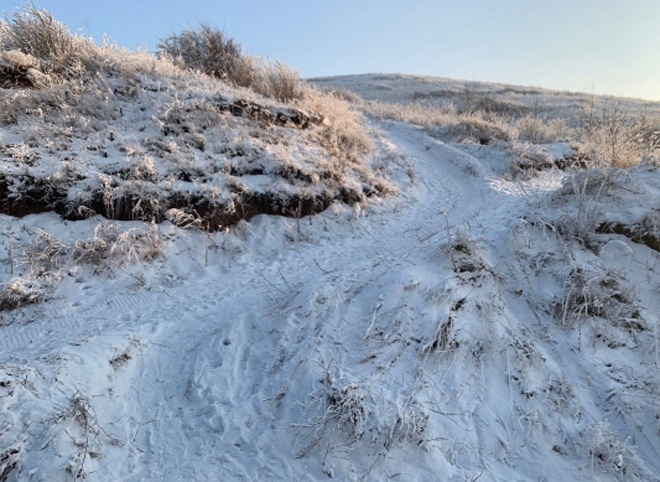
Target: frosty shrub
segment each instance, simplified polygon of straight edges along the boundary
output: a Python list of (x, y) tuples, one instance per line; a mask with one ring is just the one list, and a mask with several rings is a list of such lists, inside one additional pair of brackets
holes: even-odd
[(69, 251), (69, 247), (50, 234), (38, 228), (32, 237), (33, 248), (26, 252), (24, 262), (29, 265), (31, 273), (37, 278), (50, 275), (60, 269), (65, 264)]
[(12, 21), (5, 24), (0, 37), (1, 50), (6, 51), (15, 50), (40, 60), (42, 70), (46, 73), (52, 73), (64, 78), (71, 78), (78, 77), (84, 72), (84, 68), (98, 63), (98, 49), (91, 40), (71, 34), (65, 25), (55, 20), (49, 12), (30, 6), (23, 12), (16, 13)]
[(175, 64), (187, 69), (197, 70), (220, 79), (232, 81), (241, 74), (241, 65), (244, 61), (241, 46), (218, 29), (206, 24), (201, 24), (198, 30), (186, 30), (178, 34), (174, 34), (161, 40), (158, 46), (159, 56), (171, 58)]
[(218, 29), (207, 24), (201, 24), (197, 30), (187, 30), (162, 39), (157, 47), (160, 58), (168, 58), (182, 68), (198, 71), (225, 81), (236, 86), (249, 88), (262, 95), (286, 102), (301, 98), (303, 94), (301, 87), (302, 83), (297, 71), (279, 61), (272, 62), (246, 55), (242, 51), (241, 45)]
[(122, 267), (141, 259), (150, 260), (155, 258), (161, 253), (162, 243), (155, 226), (140, 229), (136, 228), (124, 231), (118, 223), (105, 223), (99, 225), (95, 228), (94, 237), (87, 240), (80, 240), (75, 243), (73, 254), (73, 260), (78, 263), (94, 265), (96, 272), (101, 272), (115, 265)]
[(45, 300), (46, 296), (45, 290), (41, 287), (37, 285), (27, 284), (20, 280), (17, 280), (5, 285), (0, 286), (0, 311), (10, 311), (23, 306), (39, 303)]
[(605, 422), (601, 422), (592, 427), (591, 432), (592, 437), (590, 451), (592, 462), (592, 468), (597, 465), (604, 473), (613, 473), (618, 474), (626, 480), (658, 480), (653, 478), (649, 478), (651, 475), (643, 462), (637, 455), (635, 451), (635, 447), (629, 444), (627, 440), (620, 440), (614, 433), (609, 423)]
[(603, 103), (599, 108), (595, 107), (586, 110), (581, 116), (580, 138), (577, 144), (578, 150), (588, 157), (594, 166), (624, 168), (636, 165), (646, 156), (653, 156), (657, 154), (658, 147), (653, 142), (655, 129), (649, 119), (643, 113), (635, 116), (626, 112), (619, 102), (609, 101)]

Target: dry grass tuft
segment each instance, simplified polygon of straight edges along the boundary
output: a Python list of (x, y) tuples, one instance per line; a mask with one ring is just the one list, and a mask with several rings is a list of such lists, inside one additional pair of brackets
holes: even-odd
[(139, 260), (152, 260), (160, 254), (162, 249), (162, 242), (158, 234), (156, 225), (152, 225), (148, 228), (135, 228), (124, 231), (118, 223), (105, 223), (99, 225), (95, 228), (94, 237), (87, 240), (80, 240), (76, 242), (72, 255), (73, 260), (77, 263), (90, 264), (95, 267), (95, 272), (102, 272), (114, 266), (124, 267)]
[(1, 287), (0, 288), (0, 311), (11, 311), (28, 305), (37, 304), (45, 300), (46, 294), (43, 288), (35, 284), (25, 283), (20, 280), (16, 280)]

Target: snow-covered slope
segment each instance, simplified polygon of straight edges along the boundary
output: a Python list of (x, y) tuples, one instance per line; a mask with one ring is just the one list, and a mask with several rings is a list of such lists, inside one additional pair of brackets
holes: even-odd
[[(1, 132), (6, 209), (16, 216), (0, 215), (0, 481), (98, 480), (103, 481), (329, 480), (657, 480), (660, 472), (660, 244), (660, 175), (651, 161), (629, 169), (562, 169), (573, 152), (571, 144), (456, 143), (439, 128), (421, 128), (409, 123), (370, 119), (371, 154), (334, 158), (318, 130), (276, 124), (223, 111), (208, 79), (153, 84), (140, 76), (133, 93), (99, 87), (110, 99), (104, 109), (118, 114), (115, 125), (106, 119), (96, 128), (75, 123), (58, 138), (56, 122), (67, 110), (6, 124)], [(274, 210), (291, 218), (254, 213), (218, 232), (200, 223), (199, 213), (190, 209), (165, 215), (162, 203), (203, 192), (224, 212), (237, 211), (260, 192), (288, 195), (299, 203)], [(122, 207), (124, 189), (140, 187), (159, 202), (132, 218), (155, 219), (158, 223), (104, 219)], [(378, 101), (407, 101), (411, 89), (388, 84)], [(33, 186), (57, 186), (60, 204), (30, 197)], [(305, 216), (300, 203), (319, 191), (326, 203)], [(274, 112), (296, 112), (290, 107), (256, 97), (248, 99)], [(85, 204), (85, 194), (104, 193), (104, 179), (115, 197)], [(241, 102), (244, 93), (224, 87), (221, 102)], [(73, 216), (69, 206), (88, 209)], [(354, 187), (356, 196), (341, 195)], [(198, 123), (213, 118), (203, 130)]]
[[(655, 480), (660, 469), (658, 339), (659, 253), (618, 234), (577, 233), (569, 230), (588, 207), (605, 211), (607, 220), (634, 223), (658, 215), (660, 186), (656, 167), (643, 167), (607, 176), (607, 192), (597, 200), (574, 190), (561, 172), (545, 172), (524, 181), (505, 180), (510, 156), (495, 147), (446, 144), (407, 124), (381, 123), (380, 151), (388, 160), (402, 195), (360, 209), (335, 204), (322, 214), (297, 220), (262, 215), (227, 232), (206, 235), (163, 224), (156, 228), (167, 241), (164, 256), (146, 266), (139, 280), (115, 268), (110, 277), (71, 271), (50, 301), (18, 310), (0, 327), (0, 475), (7, 480), (277, 480)], [(2, 216), (3, 232), (11, 229), (14, 239), (37, 226), (61, 240), (85, 237), (99, 220), (62, 223), (55, 215), (39, 214), (19, 219)]]

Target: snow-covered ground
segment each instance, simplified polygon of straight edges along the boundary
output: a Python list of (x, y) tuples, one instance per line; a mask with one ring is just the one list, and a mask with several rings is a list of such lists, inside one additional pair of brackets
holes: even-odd
[[(125, 221), (110, 225), (100, 217), (65, 222), (49, 212), (19, 218), (1, 216), (3, 276), (9, 280), (23, 258), (40, 259), (34, 251), (23, 256), (18, 247), (49, 247), (94, 238), (99, 229), (136, 229), (134, 239), (151, 239), (144, 233), (154, 229), (164, 251), (149, 262), (135, 255), (129, 265), (70, 265), (44, 301), (0, 314), (0, 481), (83, 479), (104, 481), (331, 480), (469, 481), (504, 480), (657, 480), (660, 469), (660, 254), (643, 240), (657, 239), (660, 228), (660, 179), (657, 168), (646, 164), (626, 171), (589, 170), (574, 174), (552, 169), (511, 177), (512, 153), (506, 145), (452, 144), (410, 124), (371, 120), (379, 157), (400, 194), (352, 206), (336, 203), (322, 213), (298, 219), (259, 215), (228, 230), (208, 234), (163, 223), (155, 226)], [(567, 145), (541, 146), (549, 156), (563, 157)]]
[(592, 107), (603, 99), (607, 99), (629, 111), (642, 111), (655, 116), (660, 115), (660, 102), (629, 98), (616, 98), (594, 95), (588, 92), (571, 92), (512, 85), (403, 74), (363, 74), (309, 79), (320, 87), (340, 88), (355, 92), (365, 100), (401, 104), (420, 103), (441, 106), (453, 105), (460, 109), (477, 105), (487, 110), (500, 109), (512, 114), (522, 115), (529, 114), (550, 118), (557, 117), (572, 120), (580, 113), (581, 109)]

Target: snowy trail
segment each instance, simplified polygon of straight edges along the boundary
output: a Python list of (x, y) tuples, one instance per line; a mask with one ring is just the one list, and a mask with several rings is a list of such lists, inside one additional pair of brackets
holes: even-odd
[[(208, 268), (200, 277), (173, 288), (116, 295), (103, 304), (87, 304), (50, 311), (47, 324), (5, 326), (0, 343), (0, 363), (45, 356), (67, 345), (106, 343), (105, 338), (137, 336), (141, 346), (139, 357), (115, 385), (116, 394), (97, 408), (116, 417), (103, 422), (127, 444), (119, 450), (124, 463), (116, 465), (117, 456), (99, 460), (99, 480), (317, 480), (311, 458), (293, 459), (291, 436), (295, 419), (278, 406), (286, 390), (296, 390), (294, 405), (306, 397), (299, 388), (291, 389), (307, 376), (305, 365), (328, 340), (337, 348), (338, 364), (352, 364), (346, 337), (354, 327), (347, 324), (351, 316), (365, 317), (351, 301), (358, 296), (377, 306), (391, 288), (382, 279), (411, 277), (429, 242), (440, 255), (442, 243), (446, 243), (445, 211), (452, 228), (474, 222), (484, 210), (494, 215), (493, 206), (500, 207), (504, 218), (514, 206), (503, 206), (506, 197), (494, 192), (484, 178), (480, 161), (405, 124), (388, 124), (385, 133), (407, 158), (414, 159), (415, 182), (411, 193), (392, 203), (393, 210), (356, 219), (348, 231), (310, 243), (290, 243), (272, 257), (252, 257), (248, 262)], [(400, 347), (390, 353), (386, 345), (370, 356), (387, 358), (394, 366), (404, 353)], [(374, 375), (372, 386), (379, 387), (379, 375)], [(404, 386), (409, 376), (402, 374)], [(311, 218), (309, 229), (316, 229)]]
[[(580, 332), (544, 322), (546, 280), (523, 271), (512, 245), (526, 242), (533, 257), (536, 240), (513, 239), (522, 214), (528, 212), (534, 196), (520, 196), (497, 183), (498, 153), (446, 144), (407, 124), (387, 123), (382, 126), (387, 137), (410, 162), (414, 181), (399, 196), (347, 221), (327, 213), (297, 221), (256, 217), (247, 229), (253, 245), (236, 255), (225, 251), (178, 286), (115, 296), (100, 305), (91, 300), (43, 314), (47, 322), (3, 327), (0, 342), (0, 364), (24, 361), (42, 370), (50, 362), (61, 391), (89, 393), (101, 427), (122, 443), (100, 443), (103, 456), (87, 463), (94, 468), (92, 480), (112, 481), (321, 480), (384, 480), (435, 481), (441, 472), (446, 480), (521, 480), (521, 473), (536, 479), (556, 480), (558, 474), (576, 474), (588, 481), (594, 472), (582, 450), (585, 426), (604, 417), (602, 408), (619, 388), (600, 369), (599, 348), (588, 347)], [(658, 453), (660, 445), (652, 430), (641, 430), (645, 453)], [(452, 253), (447, 247), (447, 223), (454, 237), (464, 232), (466, 246)], [(342, 399), (356, 403), (347, 420), (335, 411)], [(129, 355), (117, 368), (107, 363), (123, 351)], [(299, 239), (283, 241), (282, 227), (289, 227)], [(631, 367), (643, 356), (632, 354)], [(644, 420), (654, 420), (651, 407)]]
[[(395, 125), (387, 132), (390, 138), (406, 155), (417, 159), (418, 186), (413, 200), (395, 215), (375, 220), (361, 219), (357, 234), (341, 242), (316, 245), (301, 244), (287, 249), (276, 262), (259, 260), (228, 273), (208, 273), (209, 278), (187, 285), (185, 299), (180, 298), (177, 291), (161, 310), (151, 313), (143, 311), (142, 318), (158, 320), (158, 326), (141, 361), (143, 368), (133, 377), (130, 406), (148, 408), (142, 413), (133, 415), (128, 429), (137, 449), (129, 471), (116, 475), (123, 480), (279, 480), (304, 477), (300, 467), (292, 467), (290, 452), (271, 447), (279, 435), (261, 431), (270, 426), (273, 431), (276, 414), (270, 403), (278, 397), (278, 388), (268, 379), (278, 361), (288, 355), (281, 353), (284, 338), (299, 330), (296, 310), (321, 294), (343, 289), (339, 303), (348, 303), (354, 281), (366, 278), (368, 283), (377, 283), (379, 274), (410, 263), (421, 234), (429, 232), (429, 221), (434, 220), (440, 234), (444, 221), (440, 212), (443, 208), (451, 212), (450, 223), (460, 223), (483, 209), (490, 194), (485, 182), (470, 179), (453, 163), (465, 160), (466, 155), (429, 138), (407, 126)], [(289, 352), (306, 351), (311, 355), (319, 339), (338, 333), (325, 333), (324, 327), (317, 326), (299, 331), (306, 334), (294, 343), (288, 338)], [(224, 277), (232, 280), (231, 285), (222, 287)], [(173, 309), (180, 303), (186, 306), (182, 309)], [(139, 387), (152, 387), (142, 393)], [(154, 411), (153, 400), (160, 400)], [(410, 246), (401, 253), (401, 246)], [(270, 296), (280, 298), (274, 303)]]
[[(440, 210), (448, 210), (452, 225), (458, 225), (466, 219), (466, 213), (480, 212), (486, 204), (484, 192), (464, 182), (465, 174), (460, 172), (451, 162), (466, 156), (455, 149), (437, 142), (410, 126), (403, 124), (393, 124), (388, 131), (390, 138), (406, 155), (424, 165), (418, 178), (413, 205), (383, 219), (377, 224), (358, 221), (359, 227), (365, 231), (349, 242), (366, 252), (372, 251), (374, 242), (387, 251), (389, 256), (400, 249), (402, 238), (410, 245), (419, 242), (414, 233), (428, 230), (428, 219), (435, 219), (436, 230), (442, 230), (444, 222)], [(134, 294), (122, 293), (115, 295), (103, 303), (77, 307), (69, 307), (51, 310), (41, 317), (47, 318), (47, 332), (39, 322), (24, 326), (10, 325), (3, 328), (3, 336), (0, 340), (0, 362), (31, 354), (30, 346), (35, 346), (40, 353), (45, 353), (79, 337), (89, 336), (104, 329), (108, 311), (114, 314), (112, 321), (115, 328), (122, 328), (116, 323), (124, 315), (135, 312), (138, 307), (142, 308), (157, 305), (163, 301), (184, 299), (199, 292), (199, 288), (192, 280), (180, 286), (149, 291), (142, 290)], [(308, 256), (304, 263), (325, 257), (334, 266), (353, 263), (354, 259), (349, 256), (341, 256), (348, 248), (341, 244), (335, 248), (334, 243), (327, 243), (315, 252), (313, 248), (301, 253), (296, 245), (296, 253), (288, 257)], [(253, 287), (260, 286), (262, 290), (269, 290), (269, 285), (263, 279), (279, 279), (281, 267), (270, 259), (264, 265), (254, 264), (250, 268), (249, 276), (245, 283)], [(306, 266), (299, 264), (293, 266), (289, 258), (283, 262), (285, 270), (288, 266), (295, 275), (306, 270)], [(439, 159), (445, 160), (441, 166), (437, 165)], [(469, 203), (466, 212), (462, 203)], [(328, 249), (337, 251), (330, 256)], [(231, 273), (233, 280), (238, 273)], [(434, 149), (429, 152), (433, 143)]]

